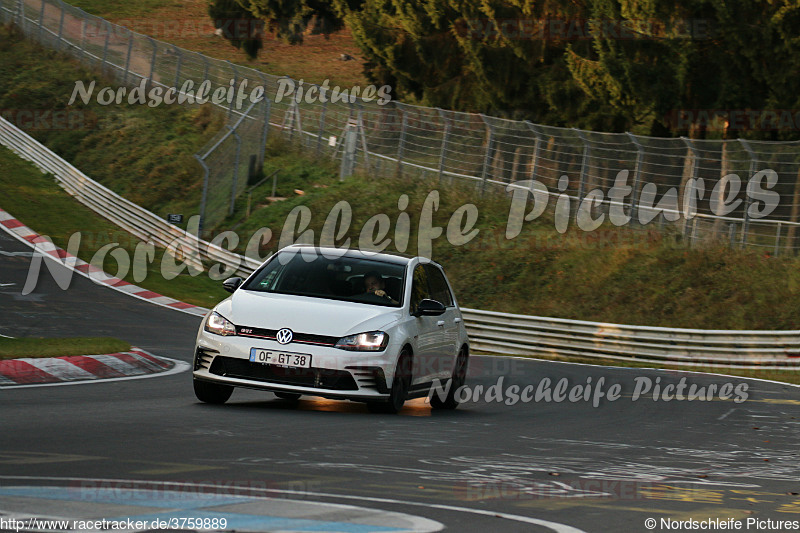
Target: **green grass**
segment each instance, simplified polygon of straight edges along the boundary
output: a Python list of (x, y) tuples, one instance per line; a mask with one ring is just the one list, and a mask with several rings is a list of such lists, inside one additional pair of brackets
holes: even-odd
[(92, 355), (113, 353), (126, 351), (132, 348), (130, 344), (119, 339), (106, 337), (76, 337), (74, 338), (0, 338), (0, 360), (20, 358), (35, 358), (80, 355)]
[(107, 0), (70, 0), (68, 4), (79, 8), (89, 13), (100, 17), (107, 18), (111, 17), (115, 18), (146, 17), (156, 9), (168, 7), (180, 7), (182, 2), (167, 0), (138, 0), (134, 2), (110, 2)]

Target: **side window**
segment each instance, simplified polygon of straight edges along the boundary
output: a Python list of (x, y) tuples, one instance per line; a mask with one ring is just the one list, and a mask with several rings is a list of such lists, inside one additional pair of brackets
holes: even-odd
[(416, 310), (418, 305), (421, 300), (431, 298), (426, 272), (423, 265), (417, 265), (414, 271), (412, 283), (410, 305), (409, 309), (412, 313)]
[(441, 270), (437, 267), (427, 263), (425, 266), (427, 273), (430, 286), (431, 298), (442, 303), (445, 307), (449, 307), (453, 305), (453, 299), (445, 278)]

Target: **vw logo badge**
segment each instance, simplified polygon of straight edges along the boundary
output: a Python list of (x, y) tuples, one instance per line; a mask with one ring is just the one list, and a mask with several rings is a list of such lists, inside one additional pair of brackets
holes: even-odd
[(276, 337), (277, 342), (284, 345), (290, 343), (293, 337), (293, 332), (287, 328), (283, 328), (278, 331)]

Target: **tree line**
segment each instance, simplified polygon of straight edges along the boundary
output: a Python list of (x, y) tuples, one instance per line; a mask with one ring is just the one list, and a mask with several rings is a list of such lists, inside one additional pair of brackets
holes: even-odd
[[(462, 111), (479, 112), (543, 124), (613, 132), (629, 131), (643, 135), (782, 140), (800, 140), (800, 4), (794, 0), (587, 0), (578, 2), (513, 0), (214, 0), (208, 10), (214, 20), (228, 17), (261, 19), (286, 42), (301, 45), (306, 32), (327, 34), (348, 27), (365, 60), (365, 74), (372, 84), (393, 86), (394, 97), (407, 102)], [(254, 56), (261, 42), (256, 37), (231, 40)]]

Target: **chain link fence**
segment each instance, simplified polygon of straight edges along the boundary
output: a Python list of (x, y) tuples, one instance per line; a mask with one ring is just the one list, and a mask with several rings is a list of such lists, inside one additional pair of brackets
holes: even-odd
[[(796, 253), (800, 244), (800, 141), (778, 142), (645, 137), (626, 133), (600, 133), (392, 102), (382, 105), (324, 87), (302, 84), (182, 49), (116, 25), (55, 0), (0, 0), (0, 15), (5, 23), (15, 22), (27, 36), (49, 47), (64, 51), (129, 87), (139, 85), (182, 88), (190, 80), (196, 89), (208, 79), (212, 91), (231, 89), (246, 81), (246, 93), (262, 86), (265, 101), (238, 106), (235, 99), (217, 106), (229, 117), (228, 125), (196, 156), (204, 168), (205, 184), (201, 210), (207, 227), (217, 226), (231, 211), (234, 201), (263, 163), (263, 151), (269, 129), (274, 129), (312, 154), (341, 161), (341, 176), (360, 171), (378, 179), (393, 176), (418, 176), (439, 180), (441, 187), (464, 181), (482, 192), (504, 191), (511, 183), (535, 179), (547, 188), (551, 208), (557, 196), (565, 194), (571, 198), (573, 215), (581, 203), (594, 198), (593, 216), (621, 211), (634, 224), (672, 224), (689, 243), (715, 242), (734, 247), (756, 247), (772, 254)], [(625, 171), (630, 193), (620, 195), (619, 171)]]

